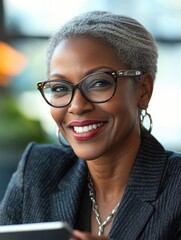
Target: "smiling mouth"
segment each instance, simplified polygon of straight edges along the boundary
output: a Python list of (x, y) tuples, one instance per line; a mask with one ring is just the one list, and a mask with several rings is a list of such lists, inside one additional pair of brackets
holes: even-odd
[(74, 132), (79, 133), (86, 133), (97, 129), (98, 128), (99, 128), (105, 124), (102, 122), (101, 123), (86, 125), (88, 126), (74, 126), (73, 128)]

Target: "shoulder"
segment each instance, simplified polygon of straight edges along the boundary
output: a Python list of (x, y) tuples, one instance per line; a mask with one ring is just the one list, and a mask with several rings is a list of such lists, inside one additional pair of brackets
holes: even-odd
[(165, 187), (169, 187), (170, 191), (178, 192), (180, 200), (181, 198), (181, 194), (180, 190), (181, 182), (181, 153), (174, 152), (172, 151), (167, 151), (166, 149), (166, 159), (164, 172), (162, 178), (162, 183)]
[(181, 200), (181, 193), (180, 189), (181, 183), (181, 153), (176, 152), (172, 151), (166, 150), (156, 138), (152, 136), (146, 137), (143, 134), (141, 149), (142, 159), (141, 157), (142, 161), (146, 166), (145, 170), (147, 170), (146, 174), (148, 174), (148, 169), (150, 169), (150, 173), (155, 183), (157, 178), (157, 182), (159, 185), (159, 189), (161, 192), (166, 191), (169, 195), (172, 191), (173, 195), (177, 194), (178, 198), (180, 198)]
[(40, 165), (44, 163), (45, 165), (50, 164), (54, 164), (58, 163), (59, 164), (67, 161), (68, 160), (73, 160), (77, 159), (77, 158), (75, 154), (71, 148), (70, 149), (66, 149), (65, 147), (59, 145), (49, 144), (44, 144), (30, 143), (25, 150), (23, 154), (22, 159), (26, 159), (27, 162), (31, 164), (36, 164)]
[(170, 160), (175, 161), (179, 161), (177, 162), (181, 161), (181, 152), (176, 152), (168, 150), (166, 150), (167, 158)]
[[(180, 172), (181, 174), (180, 170), (181, 172), (181, 153), (170, 151), (166, 150), (165, 153), (166, 151), (166, 164), (169, 169), (176, 172)], [(181, 175), (180, 176), (181, 178)]]
[[(63, 176), (74, 168), (77, 170), (77, 166), (80, 162), (72, 150), (68, 150), (60, 146), (56, 145), (41, 144), (31, 143), (26, 148), (20, 161), (16, 171), (13, 175), (10, 181), (8, 186), (4, 197), (0, 205), (0, 225), (9, 224), (16, 224), (22, 221), (27, 221), (34, 219), (33, 215), (38, 219), (42, 221), (43, 217), (47, 215), (47, 205), (52, 191), (57, 187)], [(31, 209), (38, 209), (35, 214)], [(45, 210), (46, 214), (42, 212)]]
[(166, 169), (170, 174), (175, 175), (175, 178), (178, 174), (178, 178), (180, 178), (181, 180), (181, 153), (170, 151), (167, 150), (166, 153)]
[[(58, 176), (60, 177), (78, 161), (78, 159), (72, 149), (66, 149), (66, 148), (59, 145), (49, 144), (44, 144), (30, 143), (27, 147), (24, 152), (18, 168), (21, 168), (21, 175), (23, 172), (23, 178), (26, 179), (33, 179), (30, 181), (35, 181), (41, 178), (50, 178), (50, 179)], [(47, 179), (43, 179), (44, 181)]]
[(25, 155), (27, 157), (33, 157), (31, 156), (38, 158), (46, 157), (47, 158), (51, 157), (54, 158), (62, 156), (67, 157), (75, 157), (75, 155), (72, 149), (70, 148), (66, 148), (60, 145), (50, 144), (40, 144), (33, 142), (29, 144), (25, 150), (23, 156)]

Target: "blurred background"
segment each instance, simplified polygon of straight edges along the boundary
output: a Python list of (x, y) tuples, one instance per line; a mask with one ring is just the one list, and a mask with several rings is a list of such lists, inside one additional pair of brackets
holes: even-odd
[(29, 1), (19, 0), (0, 0), (0, 200), (2, 197), (6, 187), (12, 173), (16, 168), (25, 147), (30, 141), (45, 142), (56, 142), (55, 134), (56, 128), (50, 117), (49, 108), (36, 89), (36, 82), (46, 80), (45, 60), (47, 40), (51, 33), (73, 16), (91, 10), (107, 10), (132, 17), (136, 19), (144, 25), (155, 37), (157, 41), (159, 54), (158, 65), (158, 70), (153, 97), (148, 110), (153, 119), (153, 133), (158, 140), (167, 148), (172, 150), (181, 151), (181, 109), (180, 105), (181, 101), (181, 0), (154, 0), (150, 1), (140, 0), (68, 0), (64, 1), (54, 0), (33, 0)]

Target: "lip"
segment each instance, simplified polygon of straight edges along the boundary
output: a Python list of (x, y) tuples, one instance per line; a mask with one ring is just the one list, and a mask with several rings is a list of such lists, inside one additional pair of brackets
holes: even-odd
[[(74, 138), (79, 141), (83, 141), (90, 140), (94, 137), (95, 137), (101, 133), (106, 126), (107, 121), (93, 120), (86, 120), (82, 121), (74, 121), (68, 124), (68, 128), (70, 129), (72, 133)], [(76, 127), (83, 127), (91, 125), (93, 125), (94, 124), (101, 124), (101, 126), (100, 126), (95, 129), (90, 130), (90, 131), (78, 133), (79, 132), (75, 132), (73, 128)]]
[(73, 121), (68, 124), (68, 127), (81, 126), (85, 126), (93, 124), (104, 123), (106, 123), (106, 121), (94, 120), (84, 120), (82, 121)]

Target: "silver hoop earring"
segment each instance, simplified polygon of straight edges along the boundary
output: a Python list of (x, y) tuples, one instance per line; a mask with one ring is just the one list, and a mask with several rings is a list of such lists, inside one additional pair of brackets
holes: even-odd
[(149, 135), (150, 135), (153, 127), (153, 122), (151, 116), (147, 111), (147, 109), (141, 109), (140, 118), (140, 120), (141, 126), (147, 129)]
[(67, 148), (70, 148), (71, 147), (65, 139), (61, 133), (59, 129), (57, 129), (57, 136), (59, 143), (63, 146)]

